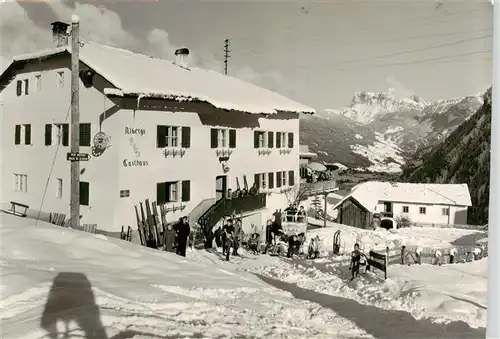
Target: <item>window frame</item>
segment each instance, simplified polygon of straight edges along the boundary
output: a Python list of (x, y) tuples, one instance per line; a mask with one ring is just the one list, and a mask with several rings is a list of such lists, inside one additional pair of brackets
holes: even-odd
[(444, 216), (449, 216), (450, 214), (450, 208), (448, 207), (445, 207), (441, 208), (441, 215)]
[(409, 213), (409, 206), (407, 205), (403, 205), (402, 208), (402, 213)]
[(287, 185), (287, 173), (288, 175), (287, 171), (281, 171), (281, 187), (286, 187)]
[(42, 89), (42, 75), (40, 74), (36, 74), (35, 77), (35, 90), (36, 92), (40, 92)]
[(62, 199), (63, 197), (63, 179), (61, 178), (56, 178), (56, 198), (58, 199)]
[(426, 207), (424, 207), (420, 206), (419, 209), (419, 214), (426, 215)]
[(13, 190), (16, 192), (20, 192), (27, 193), (28, 191), (28, 179), (27, 174), (17, 173), (13, 173)]
[(63, 71), (57, 71), (56, 74), (56, 87), (59, 88), (64, 88), (65, 84), (65, 72)]

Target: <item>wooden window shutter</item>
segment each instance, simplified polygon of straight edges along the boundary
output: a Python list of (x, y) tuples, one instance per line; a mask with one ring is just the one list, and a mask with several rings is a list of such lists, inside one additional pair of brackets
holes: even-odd
[(277, 132), (276, 135), (276, 148), (280, 148), (281, 146), (281, 132)]
[(294, 181), (295, 178), (293, 169), (288, 172), (289, 176), (288, 181), (289, 186), (294, 186), (295, 182)]
[(27, 124), (26, 126), (25, 124), (25, 142), (23, 142), (27, 145), (30, 145), (31, 143), (31, 124)]
[(274, 187), (274, 172), (270, 172), (269, 174), (268, 172), (268, 187), (269, 189), (273, 189)]
[(15, 125), (15, 144), (18, 145), (21, 143), (21, 125)]
[(234, 129), (230, 129), (229, 132), (229, 148), (236, 148), (236, 130)]
[(293, 148), (294, 146), (294, 134), (292, 133), (288, 133), (288, 148)]
[(79, 185), (80, 201), (80, 205), (89, 206), (89, 183), (87, 182), (80, 182)]
[(48, 146), (52, 144), (52, 124), (46, 124), (45, 127), (45, 145)]
[(158, 125), (157, 128), (157, 148), (163, 148), (167, 146), (166, 138), (167, 132), (167, 126)]
[(18, 80), (16, 84), (17, 85), (16, 90), (16, 92), (17, 96), (21, 96), (22, 94), (22, 81), (20, 80)]
[(254, 177), (254, 183), (255, 183), (257, 188), (260, 188), (260, 174), (255, 174)]
[(182, 140), (181, 141), (181, 147), (184, 148), (190, 148), (191, 134), (191, 128), (187, 126), (183, 126), (185, 127), (182, 127), (181, 136)]
[(276, 172), (276, 186), (277, 188), (281, 187), (282, 181), (282, 177), (281, 172)]
[(29, 93), (29, 79), (26, 79), (25, 82), (25, 95), (28, 95)]
[(274, 133), (272, 132), (268, 132), (268, 146), (269, 148), (273, 148), (274, 146)]
[(186, 202), (190, 201), (190, 181), (188, 180), (184, 181), (182, 181), (182, 188), (181, 186), (182, 191), (181, 198), (182, 202)]
[(211, 142), (210, 140), (211, 148), (213, 149), (218, 147), (218, 130), (212, 128), (211, 131)]
[(259, 148), (259, 131), (254, 131), (254, 148)]
[(62, 139), (63, 146), (68, 146), (69, 144), (69, 124), (64, 124), (62, 125), (63, 129), (63, 141)]
[(91, 143), (91, 124), (89, 123), (81, 123), (80, 126), (80, 138), (79, 136), (80, 142), (80, 146), (89, 147)]
[(157, 204), (163, 204), (167, 202), (166, 197), (166, 183), (162, 182), (164, 183), (157, 183), (157, 187), (156, 200)]

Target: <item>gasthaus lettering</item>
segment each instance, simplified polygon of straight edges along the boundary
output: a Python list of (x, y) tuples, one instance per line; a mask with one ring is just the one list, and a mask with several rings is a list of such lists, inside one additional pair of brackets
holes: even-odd
[(145, 129), (137, 128), (125, 127), (125, 134), (130, 135), (138, 135), (142, 136), (146, 133)]
[(132, 160), (124, 159), (123, 162), (123, 166), (126, 167), (141, 167), (148, 166), (148, 161), (140, 160)]

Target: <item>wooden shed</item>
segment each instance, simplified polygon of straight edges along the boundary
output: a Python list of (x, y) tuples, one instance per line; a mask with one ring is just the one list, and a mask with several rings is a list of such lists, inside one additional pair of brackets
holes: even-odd
[(370, 212), (361, 204), (354, 198), (350, 196), (340, 203), (336, 208), (338, 211), (337, 222), (346, 225), (363, 229), (372, 229), (372, 213)]

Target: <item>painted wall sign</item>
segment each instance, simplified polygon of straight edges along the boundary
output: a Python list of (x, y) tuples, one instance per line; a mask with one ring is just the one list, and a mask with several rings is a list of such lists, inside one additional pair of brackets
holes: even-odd
[(148, 161), (140, 160), (132, 160), (124, 159), (123, 162), (123, 166), (126, 167), (141, 167), (148, 166)]
[(136, 128), (126, 127), (125, 128), (125, 134), (132, 135), (138, 135), (142, 136), (146, 133), (145, 129)]
[(140, 158), (140, 152), (136, 144), (135, 143), (134, 138), (135, 137), (131, 136), (129, 138), (129, 143), (133, 150), (135, 155), (136, 155), (136, 158)]

